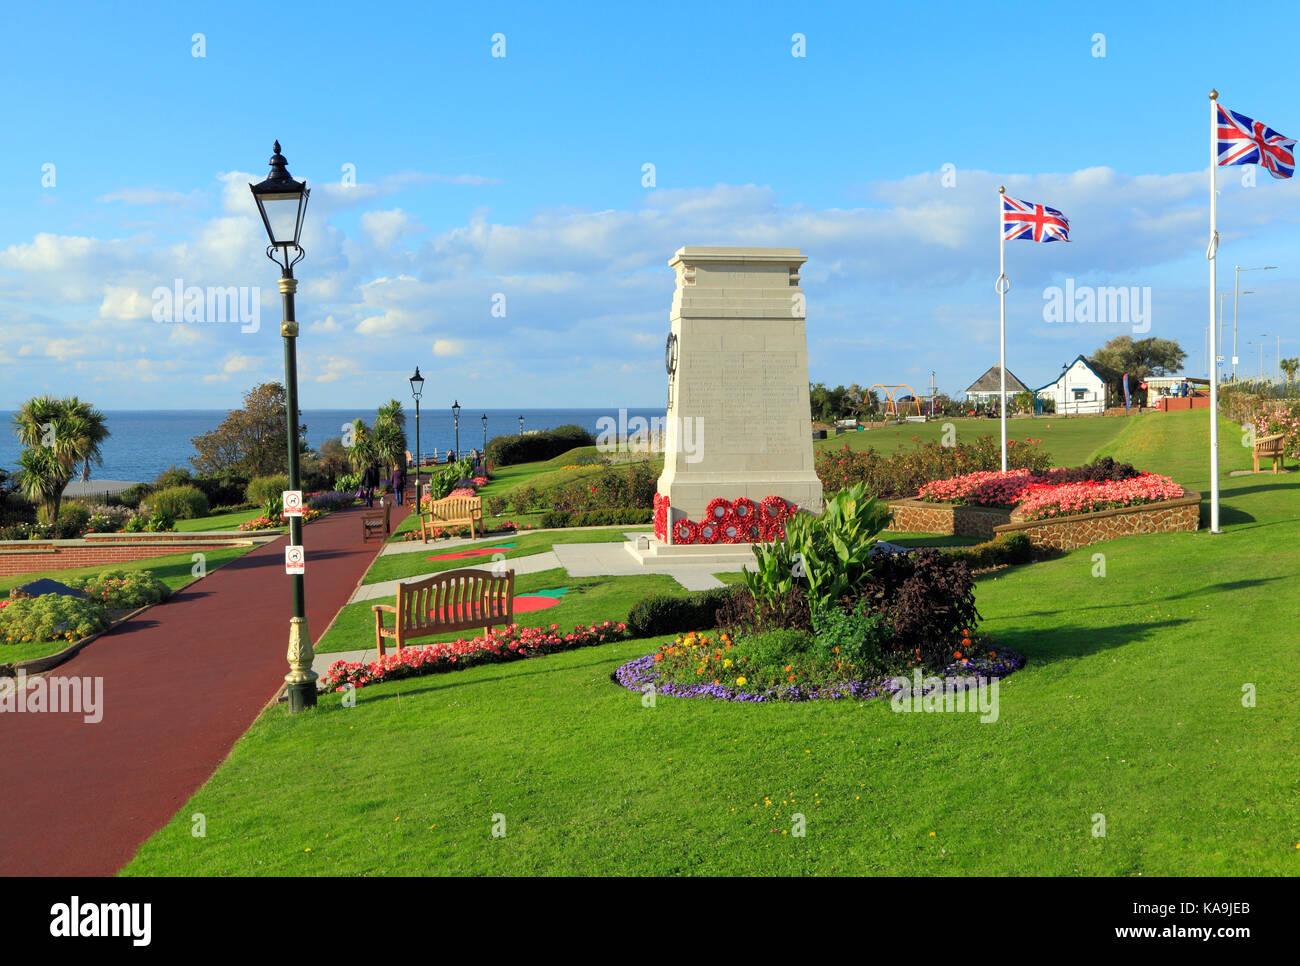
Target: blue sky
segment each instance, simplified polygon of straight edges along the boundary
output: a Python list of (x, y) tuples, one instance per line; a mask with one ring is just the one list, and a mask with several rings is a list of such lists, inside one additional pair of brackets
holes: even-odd
[[(1151, 335), (1179, 339), (1199, 375), (1206, 308), (1208, 89), (1217, 86), (1226, 105), (1300, 137), (1300, 106), (1277, 79), (1294, 60), (1295, 8), (1261, 3), (1232, 16), (1209, 4), (998, 5), (722, 4), (661, 6), (492, 4), (464, 5), (73, 4), (11, 10), (0, 43), (0, 72), (9, 95), (0, 162), (5, 218), (0, 224), (0, 409), (38, 392), (79, 393), (105, 408), (216, 408), (233, 405), (251, 384), (281, 375), (275, 276), (245, 184), (264, 177), (272, 140), (280, 138), (292, 172), (312, 186), (298, 304), (303, 407), (366, 406), (402, 390), (415, 362), (431, 380), (425, 392), (477, 407), (658, 405), (665, 392), (661, 358), (673, 278), (665, 263), (680, 244), (746, 244), (802, 247), (812, 378), (832, 383), (926, 383), (932, 369), (942, 390), (956, 394), (997, 359), (997, 189), (1063, 209), (1072, 221), (1071, 245), (1008, 245), (1009, 368), (1035, 386), (1127, 326), (1044, 322), (1044, 289), (1065, 284), (1151, 288)], [(1241, 358), (1253, 375), (1263, 332), (1271, 369), (1279, 332), (1285, 356), (1300, 354), (1291, 306), (1300, 292), (1296, 185), (1239, 167), (1220, 169), (1220, 286), (1231, 289), (1233, 263), (1280, 267), (1243, 277)], [(261, 328), (154, 322), (152, 292), (181, 278), (186, 286), (260, 286)], [(1223, 57), (1224, 30), (1250, 37), (1250, 57)], [(793, 33), (806, 36), (806, 57), (791, 56)], [(495, 293), (506, 295), (506, 318), (490, 314)], [(505, 34), (505, 58), (491, 56), (496, 33)], [(655, 164), (655, 187), (642, 186), (645, 163)], [(204, 34), (205, 57), (193, 57), (193, 34)], [(355, 165), (356, 186), (341, 185), (345, 165)], [(1105, 35), (1105, 57), (1093, 57), (1096, 33)]]

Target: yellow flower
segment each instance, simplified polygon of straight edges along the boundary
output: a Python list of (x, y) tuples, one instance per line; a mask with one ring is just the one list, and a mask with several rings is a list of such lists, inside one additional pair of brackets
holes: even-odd
[(736, 679), (737, 686), (743, 686), (747, 683), (747, 679), (743, 676), (741, 676)]

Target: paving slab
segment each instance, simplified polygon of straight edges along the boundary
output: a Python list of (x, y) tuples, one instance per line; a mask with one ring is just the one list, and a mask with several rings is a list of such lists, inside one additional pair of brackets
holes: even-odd
[[(440, 573), (447, 572), (445, 568), (402, 578), (360, 585), (348, 603), (396, 596), (398, 583), (415, 581)], [(561, 564), (556, 554), (550, 551), (505, 560), (507, 567), (515, 571), (516, 576), (540, 572), (558, 568)], [(468, 558), (463, 561), (464, 568), (486, 569), (492, 567), (492, 556), (485, 556), (477, 558)]]

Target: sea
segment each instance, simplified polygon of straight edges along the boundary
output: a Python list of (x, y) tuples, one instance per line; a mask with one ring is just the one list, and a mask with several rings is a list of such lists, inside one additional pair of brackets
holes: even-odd
[[(225, 410), (170, 410), (162, 411), (104, 411), (110, 437), (102, 444), (103, 467), (92, 466), (90, 491), (95, 479), (147, 483), (172, 466), (191, 469), (190, 459), (197, 454), (190, 440), (217, 427), (229, 413)], [(574, 423), (596, 434), (601, 419), (620, 420), (619, 410), (575, 409), (473, 410), (461, 409), (458, 440), (463, 451), (483, 448), (484, 428), (482, 416), (487, 415), (486, 437), (518, 434), (522, 415), (524, 431), (547, 429)], [(344, 426), (359, 417), (372, 425), (375, 413), (352, 410), (302, 410), (308, 446), (316, 450), (327, 438), (340, 437)], [(427, 456), (436, 448), (440, 456), (457, 444), (452, 412), (421, 407), (420, 429), (420, 451)], [(0, 468), (14, 472), (22, 449), (12, 431), (12, 412), (0, 412)], [(627, 409), (624, 419), (664, 417), (664, 409)], [(416, 452), (414, 409), (408, 405), (406, 431), (411, 452)]]

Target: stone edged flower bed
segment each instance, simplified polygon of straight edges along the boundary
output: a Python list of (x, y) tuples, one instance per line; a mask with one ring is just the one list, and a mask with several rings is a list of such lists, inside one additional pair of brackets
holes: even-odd
[(1014, 521), (1012, 509), (1006, 508), (939, 503), (910, 499), (889, 501), (893, 530), (976, 537), (988, 540), (1001, 534), (1024, 533), (1035, 547), (1066, 551), (1129, 534), (1189, 531), (1199, 530), (1200, 493), (1185, 489), (1182, 496), (1163, 501), (1030, 521)]

